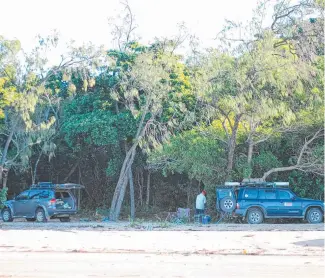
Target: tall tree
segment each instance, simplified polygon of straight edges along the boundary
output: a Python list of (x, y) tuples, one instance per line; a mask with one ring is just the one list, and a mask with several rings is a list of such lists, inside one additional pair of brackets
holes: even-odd
[[(1, 92), (5, 97), (1, 104), (1, 110), (5, 116), (1, 121), (2, 135), (5, 143), (1, 154), (0, 167), (0, 180), (2, 180), (3, 169), (15, 166), (24, 167), (28, 165), (28, 161), (32, 151), (31, 147), (42, 143), (42, 137), (34, 135), (38, 132), (50, 127), (55, 123), (55, 115), (47, 113), (39, 122), (40, 117), (35, 117), (35, 110), (41, 99), (49, 100), (49, 96), (51, 89), (46, 86), (48, 81), (55, 75), (64, 69), (78, 65), (83, 65), (88, 66), (93, 63), (95, 58), (100, 58), (103, 50), (91, 47), (87, 48), (83, 47), (71, 47), (68, 57), (62, 55), (62, 60), (58, 66), (50, 66), (45, 55), (46, 51), (56, 46), (59, 38), (55, 34), (46, 38), (40, 38), (39, 43), (32, 52), (27, 54), (23, 52), (18, 41), (8, 41), (1, 37), (0, 46), (0, 80)], [(40, 149), (48, 151), (48, 145), (45, 145)], [(51, 102), (47, 102), (48, 106), (52, 106)], [(6, 185), (5, 179), (2, 186)]]
[(118, 182), (113, 197), (110, 213), (110, 218), (114, 220), (118, 218), (123, 200), (127, 183), (128, 173), (133, 164), (138, 146), (148, 151), (151, 147), (156, 147), (159, 143), (165, 139), (171, 126), (173, 126), (172, 119), (165, 123), (161, 121), (162, 111), (164, 103), (168, 101), (169, 94), (171, 90), (171, 81), (170, 74), (173, 68), (177, 63), (176, 57), (169, 52), (161, 53), (158, 57), (154, 51), (149, 51), (139, 55), (135, 58), (134, 63), (127, 72), (120, 72), (119, 92), (112, 93), (123, 102), (125, 106), (134, 116), (137, 120), (137, 130), (130, 148), (127, 152), (120, 173)]

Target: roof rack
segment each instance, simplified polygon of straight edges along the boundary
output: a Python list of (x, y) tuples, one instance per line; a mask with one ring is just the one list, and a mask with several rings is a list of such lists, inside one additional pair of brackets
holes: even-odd
[(241, 187), (245, 187), (249, 186), (254, 187), (258, 186), (269, 187), (274, 187), (272, 188), (281, 187), (289, 187), (289, 182), (267, 182), (255, 179), (247, 180), (249, 179), (245, 179), (241, 182), (225, 182), (225, 186)]
[(50, 182), (40, 182), (37, 184), (33, 184), (32, 183), (31, 188), (52, 188), (53, 186), (54, 185)]
[(67, 189), (65, 190), (72, 189), (80, 189), (85, 188), (83, 185), (79, 184), (70, 183), (58, 184), (54, 184), (50, 182), (40, 182), (37, 184), (32, 184), (30, 188), (33, 189)]

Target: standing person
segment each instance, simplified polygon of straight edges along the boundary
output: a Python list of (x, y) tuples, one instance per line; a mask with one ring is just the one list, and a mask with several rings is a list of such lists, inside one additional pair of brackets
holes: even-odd
[(206, 203), (206, 192), (204, 189), (198, 196), (197, 194), (196, 203), (196, 214), (204, 214), (205, 207)]

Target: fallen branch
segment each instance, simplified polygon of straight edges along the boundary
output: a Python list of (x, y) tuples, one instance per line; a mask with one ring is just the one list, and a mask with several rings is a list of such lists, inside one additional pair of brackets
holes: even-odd
[(315, 162), (308, 162), (304, 163), (302, 162), (303, 156), (306, 152), (308, 147), (312, 142), (318, 138), (323, 136), (324, 134), (324, 130), (320, 129), (313, 135), (311, 139), (305, 141), (304, 145), (302, 147), (298, 157), (297, 162), (295, 165), (282, 167), (273, 168), (266, 172), (264, 174), (262, 178), (264, 180), (270, 175), (273, 173), (277, 172), (281, 172), (293, 170), (298, 170), (306, 172), (313, 172), (316, 174), (320, 175), (320, 174), (324, 175), (324, 173), (320, 173), (319, 171), (313, 171), (317, 165)]

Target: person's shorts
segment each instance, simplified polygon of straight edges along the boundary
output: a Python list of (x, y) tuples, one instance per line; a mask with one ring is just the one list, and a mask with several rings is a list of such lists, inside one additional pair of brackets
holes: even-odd
[(196, 214), (204, 214), (204, 210), (202, 209), (196, 209)]

